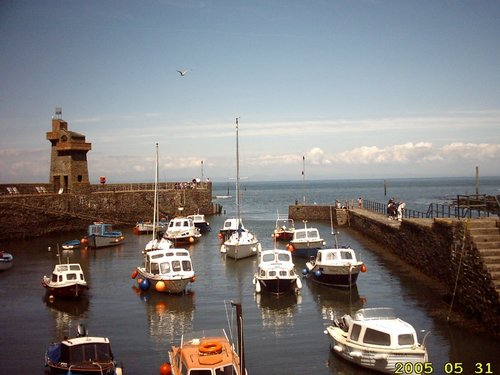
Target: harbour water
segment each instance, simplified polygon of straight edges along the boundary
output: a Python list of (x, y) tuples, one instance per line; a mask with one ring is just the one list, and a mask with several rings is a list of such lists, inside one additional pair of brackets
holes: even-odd
[[(47, 301), (39, 280), (45, 274), (49, 274), (57, 260), (57, 246), (70, 239), (83, 237), (86, 227), (78, 232), (33, 239), (1, 242), (1, 249), (14, 253), (15, 261), (13, 268), (0, 274), (0, 325), (1, 339), (0, 374), (44, 374), (43, 356), (48, 343), (74, 333), (78, 323), (85, 323), (91, 335), (110, 337), (116, 359), (123, 362), (126, 374), (158, 374), (158, 367), (167, 360), (167, 352), (171, 345), (179, 342), (182, 333), (205, 329), (228, 328), (225, 302), (241, 301), (243, 308), (247, 370), (250, 375), (283, 374), (325, 374), (348, 375), (371, 373), (341, 360), (330, 352), (328, 338), (322, 333), (333, 317), (364, 307), (393, 307), (400, 317), (414, 325), (421, 340), (428, 330), (427, 344), (434, 374), (464, 373), (472, 375), (482, 364), (482, 373), (500, 373), (499, 340), (450, 325), (433, 314), (434, 309), (448, 309), (441, 299), (424, 283), (398, 264), (386, 258), (376, 243), (347, 228), (339, 228), (339, 242), (354, 248), (369, 270), (359, 276), (357, 288), (351, 292), (318, 286), (305, 280), (301, 294), (276, 297), (267, 295), (255, 296), (252, 281), (257, 264), (257, 257), (236, 261), (220, 256), (217, 233), (225, 218), (235, 216), (234, 198), (217, 200), (224, 206), (223, 215), (209, 218), (213, 231), (204, 235), (198, 243), (189, 247), (197, 277), (186, 295), (176, 296), (140, 291), (135, 280), (130, 277), (133, 270), (142, 260), (141, 252), (150, 235), (135, 236), (131, 228), (123, 229), (127, 241), (118, 247), (95, 250), (75, 250), (62, 252), (63, 257), (81, 263), (91, 288), (88, 297), (80, 302)], [(245, 226), (256, 233), (266, 249), (273, 246), (271, 236), (277, 212), (286, 215), (288, 206), (297, 200), (322, 204), (352, 199), (362, 198), (383, 202), (391, 196), (407, 201), (407, 207), (415, 209), (426, 208), (430, 202), (444, 203), (459, 194), (475, 193), (475, 180), (471, 179), (437, 179), (388, 181), (386, 197), (382, 181), (245, 182), (242, 186), (243, 201), (242, 209)], [(500, 178), (481, 179), (481, 194), (499, 194)], [(329, 245), (333, 244), (329, 222), (309, 222), (309, 226), (317, 226)], [(227, 195), (227, 183), (214, 184), (214, 195)], [(299, 270), (304, 267), (305, 259), (294, 259)], [(233, 184), (229, 193), (234, 196)]]

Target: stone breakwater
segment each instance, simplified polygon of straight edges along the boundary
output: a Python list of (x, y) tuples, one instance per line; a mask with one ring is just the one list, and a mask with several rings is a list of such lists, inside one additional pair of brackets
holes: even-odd
[[(295, 205), (289, 207), (289, 217), (295, 220), (330, 220), (330, 211), (335, 225), (347, 225), (378, 243), (383, 250), (380, 255), (386, 258), (390, 257), (400, 262), (415, 275), (416, 282), (421, 283), (424, 288), (432, 288), (443, 297), (443, 307), (429, 306), (436, 314), (446, 319), (455, 320), (460, 326), (464, 323), (461, 319), (466, 318), (469, 327), (478, 329), (494, 335), (500, 335), (500, 301), (499, 297), (500, 279), (498, 273), (500, 256), (496, 256), (498, 250), (491, 249), (487, 252), (482, 248), (498, 246), (500, 234), (500, 224), (498, 218), (487, 218), (463, 220), (453, 219), (405, 219), (401, 222), (389, 220), (383, 215), (363, 209), (336, 209), (330, 210), (330, 206), (317, 206)], [(486, 226), (492, 235), (488, 240), (485, 235), (477, 237), (473, 233)], [(486, 240), (493, 246), (485, 246)]]
[[(107, 186), (106, 190), (96, 187), (92, 193), (80, 194), (65, 193), (61, 194), (51, 193), (23, 194), (23, 186), (17, 186), (20, 193), (0, 195), (0, 239), (36, 237), (54, 233), (76, 230), (86, 231), (88, 224), (94, 221), (103, 221), (111, 223), (118, 227), (123, 226), (133, 226), (137, 221), (146, 220), (152, 220), (153, 208), (154, 190), (143, 187), (143, 190), (135, 190), (138, 186), (126, 185), (115, 185), (111, 187)], [(212, 188), (211, 183), (206, 183), (203, 187), (191, 188), (168, 187), (159, 191), (159, 203), (161, 215), (171, 218), (179, 214), (178, 207), (183, 207), (182, 216), (197, 213), (208, 215), (214, 214), (216, 209), (212, 203)]]

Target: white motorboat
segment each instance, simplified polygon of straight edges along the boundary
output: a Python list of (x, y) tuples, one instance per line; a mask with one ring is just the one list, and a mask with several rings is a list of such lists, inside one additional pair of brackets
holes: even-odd
[(80, 264), (76, 263), (60, 263), (55, 266), (51, 276), (43, 276), (41, 282), (42, 286), (46, 289), (48, 294), (55, 297), (68, 298), (78, 298), (85, 294), (89, 287)]
[(144, 264), (136, 268), (132, 274), (132, 278), (136, 278), (141, 290), (146, 291), (152, 288), (159, 292), (177, 294), (185, 292), (186, 288), (188, 284), (195, 281), (195, 275), (190, 255), (188, 250), (179, 248), (168, 248), (166, 249), (151, 250), (144, 252)]
[(360, 271), (365, 273), (366, 267), (362, 261), (357, 260), (356, 255), (353, 249), (348, 247), (344, 248), (337, 248), (319, 249), (315, 258), (312, 259), (306, 263), (305, 272), (308, 278), (318, 283), (329, 286), (344, 287), (350, 287), (355, 285)]
[(304, 257), (308, 258), (312, 256), (316, 256), (317, 250), (325, 246), (326, 242), (321, 237), (318, 229), (313, 227), (307, 227), (307, 221), (304, 221), (304, 228), (294, 230), (292, 239), (287, 247), (295, 256)]
[(259, 293), (263, 291), (275, 294), (281, 294), (294, 291), (295, 292), (301, 289), (302, 283), (300, 278), (296, 271), (292, 258), (292, 254), (287, 250), (277, 248), (270, 250), (262, 250), (259, 255), (259, 262), (258, 267), (254, 275), (253, 282), (255, 286), (255, 292)]
[(369, 369), (391, 374), (397, 373), (414, 374), (422, 374), (428, 370), (428, 354), (425, 345), (425, 336), (422, 345), (418, 341), (416, 331), (410, 324), (396, 317), (392, 308), (365, 308), (357, 311), (353, 318), (349, 315), (345, 315), (340, 319), (336, 319), (324, 332), (329, 336), (332, 351), (339, 356), (353, 363)]
[(198, 228), (198, 229), (201, 234), (206, 233), (211, 231), (211, 228), (209, 222), (207, 222), (204, 215), (197, 213), (199, 214), (189, 215), (187, 217), (192, 220), (196, 228)]
[(236, 198), (237, 216), (236, 221), (230, 222), (233, 228), (236, 226), (236, 231), (232, 233), (228, 239), (223, 243), (220, 249), (221, 253), (225, 253), (227, 256), (236, 260), (246, 258), (257, 254), (261, 249), (261, 245), (256, 236), (244, 228), (241, 217), (240, 198), (240, 186), (239, 163), (239, 153), (238, 130), (238, 118), (236, 118), (236, 164), (237, 168), (236, 187)]
[(193, 244), (197, 242), (201, 236), (201, 234), (199, 230), (191, 219), (187, 217), (177, 217), (170, 220), (169, 224), (166, 231), (163, 236), (165, 238), (169, 240), (175, 244), (173, 245), (184, 244)]
[(111, 348), (110, 341), (107, 337), (97, 337), (89, 336), (84, 326), (81, 323), (78, 327), (77, 337), (71, 338), (65, 338), (63, 341), (49, 344), (45, 356), (45, 366), (50, 368), (52, 373), (67, 374), (90, 374), (119, 375), (123, 375), (123, 367), (115, 362)]
[(4, 251), (0, 251), (0, 270), (6, 270), (12, 267), (14, 259), (13, 255), (9, 253)]

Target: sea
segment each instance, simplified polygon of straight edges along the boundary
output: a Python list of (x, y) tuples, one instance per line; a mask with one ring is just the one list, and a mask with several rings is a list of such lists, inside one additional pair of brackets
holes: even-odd
[[(427, 283), (384, 255), (384, 249), (364, 235), (347, 227), (337, 227), (339, 244), (351, 246), (367, 266), (367, 272), (360, 275), (356, 287), (349, 291), (321, 286), (304, 279), (300, 294), (279, 296), (255, 294), (252, 279), (257, 266), (257, 257), (236, 261), (221, 256), (217, 234), (225, 219), (236, 216), (234, 181), (213, 183), (214, 202), (222, 205), (222, 214), (207, 217), (213, 230), (203, 235), (199, 242), (189, 247), (197, 279), (184, 295), (166, 295), (152, 291), (142, 292), (130, 274), (142, 261), (142, 252), (151, 235), (133, 235), (133, 228), (121, 228), (127, 240), (119, 246), (95, 250), (85, 249), (62, 251), (60, 245), (68, 240), (82, 238), (87, 229), (37, 238), (0, 241), (0, 249), (10, 252), (15, 256), (14, 267), (0, 273), (0, 374), (45, 374), (44, 355), (49, 343), (74, 335), (78, 324), (85, 323), (90, 335), (109, 337), (116, 360), (123, 363), (125, 374), (159, 374), (160, 365), (168, 361), (168, 350), (180, 341), (182, 334), (200, 330), (222, 328), (235, 336), (234, 313), (230, 301), (241, 302), (243, 310), (246, 367), (249, 375), (296, 375), (310, 374), (367, 375), (373, 373), (336, 357), (330, 349), (329, 341), (324, 331), (334, 318), (364, 307), (392, 307), (397, 315), (414, 326), (421, 342), (425, 338), (433, 374), (500, 374), (500, 342), (492, 336), (478, 333), (449, 323), (455, 313)], [(300, 203), (334, 204), (335, 200), (355, 202), (359, 198), (385, 203), (390, 197), (407, 202), (407, 208), (426, 211), (430, 203), (449, 203), (459, 194), (474, 194), (479, 186), (479, 194), (500, 195), (500, 177), (487, 177), (477, 183), (475, 178), (451, 178), (258, 182), (245, 180), (241, 186), (241, 213), (245, 226), (258, 236), (263, 248), (273, 248), (272, 233), (277, 215), (287, 215), (289, 205)], [(76, 302), (59, 300), (49, 301), (40, 282), (42, 276), (50, 274), (58, 258), (58, 249), (62, 259), (81, 263), (90, 286), (88, 297)], [(317, 227), (329, 246), (333, 244), (331, 223), (310, 221), (306, 225)], [(305, 259), (295, 258), (294, 263), (299, 271), (305, 267)], [(447, 311), (446, 318), (433, 313), (437, 310)]]

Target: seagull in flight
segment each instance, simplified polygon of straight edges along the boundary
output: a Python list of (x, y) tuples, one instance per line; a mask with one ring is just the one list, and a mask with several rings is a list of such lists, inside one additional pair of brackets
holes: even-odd
[(182, 70), (177, 70), (177, 71), (180, 75), (181, 76), (185, 76), (187, 74), (188, 70), (184, 70), (180, 71)]

